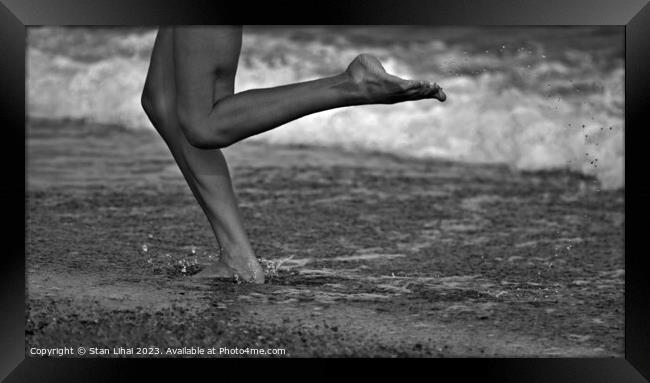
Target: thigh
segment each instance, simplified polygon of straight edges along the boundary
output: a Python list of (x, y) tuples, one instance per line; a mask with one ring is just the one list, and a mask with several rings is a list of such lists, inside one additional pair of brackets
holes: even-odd
[(143, 98), (147, 99), (149, 103), (149, 109), (144, 109), (154, 126), (158, 131), (165, 126), (169, 124), (169, 120), (174, 117), (175, 107), (173, 72), (173, 31), (169, 28), (160, 28), (157, 32), (150, 60), (143, 91)]
[(187, 113), (193, 116), (205, 117), (210, 113), (215, 103), (220, 99), (234, 93), (234, 82), (241, 48), (242, 30), (241, 26), (187, 26), (185, 27), (174, 27), (173, 36), (173, 56), (176, 103), (179, 113)]
[(156, 129), (166, 140), (174, 140), (183, 135), (178, 119), (179, 102), (184, 109), (197, 114), (209, 114), (216, 100), (234, 93), (234, 82), (241, 45), (241, 27), (220, 26), (210, 27), (161, 27), (157, 33), (145, 82), (144, 91), (153, 102), (153, 113), (149, 116)]
[[(177, 96), (177, 88), (175, 78), (175, 54), (174, 27), (163, 27), (158, 30), (153, 48), (145, 85), (146, 92), (150, 95), (155, 105), (155, 111), (149, 116), (156, 130), (166, 143), (184, 175), (192, 179), (201, 174), (221, 175), (227, 172), (223, 156), (219, 150), (205, 150), (194, 147), (188, 142), (180, 126), (176, 110)], [(196, 69), (198, 73), (208, 71), (209, 67), (217, 68), (215, 60), (207, 60), (213, 51), (206, 47), (207, 53), (202, 50), (193, 54), (194, 60), (184, 63)], [(191, 40), (198, 31), (183, 29), (179, 40)], [(213, 99), (206, 92), (213, 92), (212, 87), (202, 87), (196, 90), (198, 95), (202, 90), (209, 101)], [(214, 75), (205, 72), (202, 78), (207, 85), (214, 79)], [(217, 84), (224, 84), (224, 76), (220, 76)], [(205, 39), (205, 32), (200, 32), (201, 37)], [(193, 40), (190, 47), (197, 43)], [(229, 81), (234, 81), (234, 76)]]

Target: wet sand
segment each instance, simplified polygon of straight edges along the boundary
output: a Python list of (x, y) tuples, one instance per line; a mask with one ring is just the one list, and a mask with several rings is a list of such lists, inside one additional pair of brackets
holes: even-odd
[(623, 357), (624, 281), (623, 237), (624, 229), (624, 192), (600, 190), (594, 179), (564, 171), (518, 172), (503, 166), (408, 160), (387, 155), (305, 147), (271, 146), (253, 142), (240, 143), (225, 151), (254, 250), (269, 268), (268, 283), (262, 286), (193, 280), (191, 276), (218, 254), (216, 243), (204, 217), (161, 139), (151, 132), (72, 122), (31, 121), (28, 128), (27, 259), (26, 347), (94, 346), (99, 347), (284, 347), (288, 356), (578, 356)]

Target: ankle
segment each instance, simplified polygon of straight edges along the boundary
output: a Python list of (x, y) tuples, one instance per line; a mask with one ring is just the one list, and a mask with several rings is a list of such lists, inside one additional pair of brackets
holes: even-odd
[(362, 105), (370, 102), (367, 92), (364, 91), (364, 87), (358, 80), (354, 78), (352, 74), (347, 71), (341, 72), (341, 74), (331, 77), (333, 87), (340, 92), (341, 99), (345, 100), (345, 105)]
[(254, 252), (249, 244), (243, 244), (238, 244), (221, 245), (221, 251), (220, 258), (224, 261), (233, 261), (239, 259), (244, 259), (255, 258)]

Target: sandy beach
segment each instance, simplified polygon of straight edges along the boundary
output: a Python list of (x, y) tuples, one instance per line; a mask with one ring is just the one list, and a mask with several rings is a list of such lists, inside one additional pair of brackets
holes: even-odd
[(242, 142), (225, 150), (251, 242), (256, 252), (268, 268), (267, 284), (259, 286), (224, 282), (199, 282), (190, 276), (218, 255), (218, 247), (209, 226), (162, 140), (154, 132), (70, 121), (30, 120), (27, 129), (26, 271), (27, 279), (26, 348), (74, 346), (117, 347), (282, 347), (289, 356), (358, 356), (623, 357), (624, 347), (624, 191), (601, 190), (596, 179), (568, 171), (521, 172), (506, 166), (406, 159), (391, 155), (302, 146), (287, 146)]

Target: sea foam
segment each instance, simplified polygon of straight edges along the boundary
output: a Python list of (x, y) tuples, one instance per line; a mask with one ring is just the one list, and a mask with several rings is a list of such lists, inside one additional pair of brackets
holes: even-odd
[[(533, 36), (520, 42), (483, 38), (480, 44), (469, 38), (451, 41), (438, 38), (432, 30), (430, 39), (422, 38), (426, 31), (419, 31), (418, 40), (410, 41), (406, 32), (394, 43), (384, 35), (382, 42), (372, 41), (372, 28), (366, 28), (349, 35), (326, 29), (327, 38), (258, 29), (245, 33), (236, 82), (236, 91), (309, 80), (338, 73), (360, 52), (376, 54), (389, 72), (408, 78), (420, 78), (435, 81), (443, 87), (449, 99), (443, 103), (429, 100), (391, 105), (370, 105), (336, 109), (307, 116), (250, 139), (271, 143), (319, 145), (378, 151), (419, 158), (438, 158), (481, 163), (504, 163), (521, 170), (569, 169), (596, 176), (603, 188), (624, 188), (624, 117), (623, 56), (598, 34), (581, 36), (588, 41), (577, 46)], [(27, 62), (28, 112), (30, 116), (45, 118), (75, 118), (102, 123), (116, 124), (135, 129), (152, 127), (139, 104), (156, 31), (146, 30), (102, 33), (92, 29), (30, 28)]]

